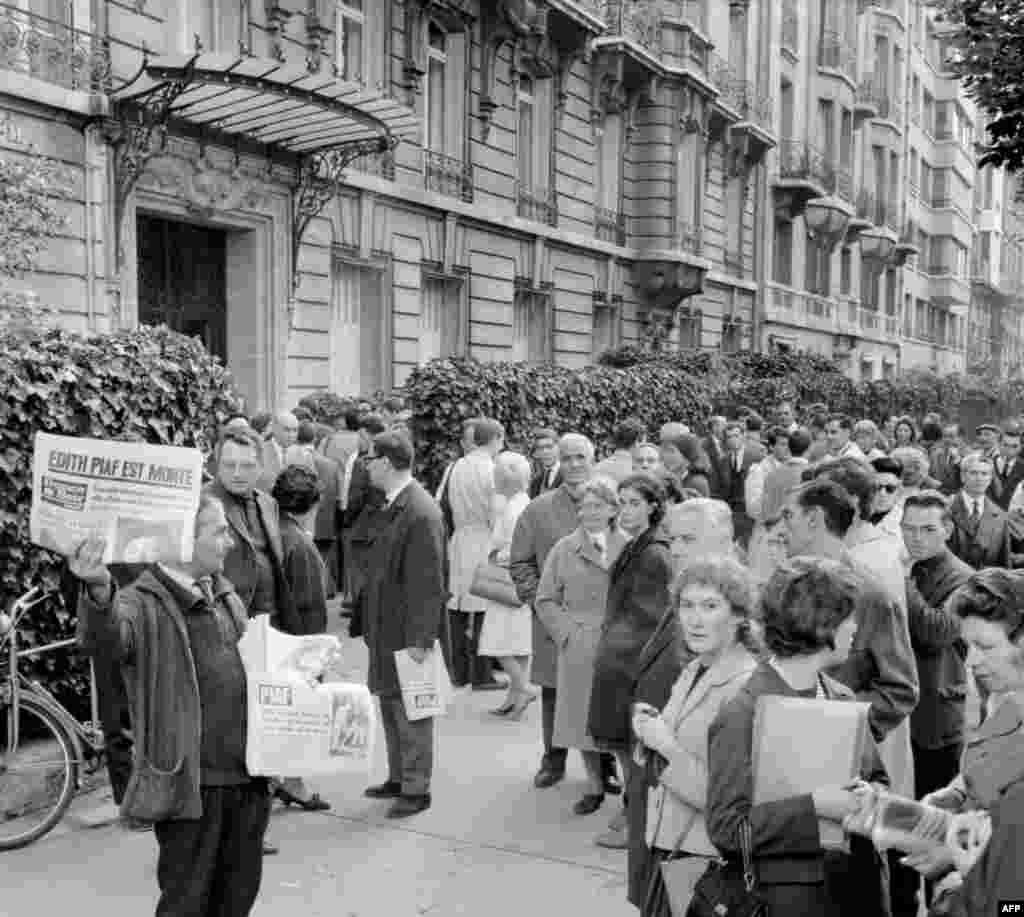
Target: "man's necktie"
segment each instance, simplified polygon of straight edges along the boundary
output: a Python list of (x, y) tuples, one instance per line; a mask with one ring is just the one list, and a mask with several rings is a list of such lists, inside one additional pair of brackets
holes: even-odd
[(972, 508), (971, 517), (970, 517), (972, 525), (976, 527), (980, 522), (981, 515), (980, 504), (980, 500), (974, 500)]
[(251, 496), (245, 500), (245, 512), (247, 524), (251, 535), (256, 536), (260, 535), (262, 523), (257, 505), (255, 496)]
[(202, 577), (195, 580), (195, 584), (202, 595), (205, 602), (211, 606), (213, 606), (215, 600), (210, 577)]

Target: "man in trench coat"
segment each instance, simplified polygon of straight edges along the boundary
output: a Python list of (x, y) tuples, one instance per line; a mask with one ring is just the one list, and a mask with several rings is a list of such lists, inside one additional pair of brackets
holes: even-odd
[(385, 432), (375, 436), (366, 459), (373, 486), (386, 495), (382, 506), (366, 509), (352, 537), (353, 558), (360, 569), (359, 590), (354, 600), (361, 614), (369, 657), (368, 688), (379, 698), (388, 759), (388, 780), (365, 791), (369, 798), (394, 800), (387, 817), (403, 818), (425, 810), (431, 805), (430, 784), (433, 769), (434, 737), (433, 718), (410, 721), (406, 715), (394, 657), (396, 651), (407, 650), (418, 663), (428, 658), (438, 640), (446, 641), (445, 532), (441, 511), (433, 497), (412, 477), (413, 446), (402, 432)]

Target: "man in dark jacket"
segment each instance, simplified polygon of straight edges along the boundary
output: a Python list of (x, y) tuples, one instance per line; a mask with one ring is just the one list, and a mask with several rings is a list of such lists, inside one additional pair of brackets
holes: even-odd
[(1011, 532), (1006, 514), (987, 494), (993, 475), (992, 461), (979, 453), (972, 453), (965, 457), (960, 464), (962, 490), (953, 497), (950, 507), (953, 529), (949, 545), (954, 554), (976, 570), (992, 566), (1010, 568), (1012, 564)]
[[(907, 585), (909, 627), (918, 670), (920, 697), (918, 705), (911, 715), (911, 734), (916, 796), (920, 798), (947, 785), (958, 774), (964, 738), (966, 693), (967, 689), (965, 664), (967, 648), (960, 636), (959, 620), (948, 611), (948, 599), (975, 571), (951, 553), (946, 543), (953, 528), (947, 502), (939, 492), (925, 491), (909, 496), (905, 501), (901, 528), (906, 546), (913, 563)], [(902, 866), (892, 868), (893, 885), (902, 882), (916, 889), (919, 879), (916, 872)]]
[(435, 650), (435, 643), (446, 640), (447, 592), (445, 587), (446, 545), (444, 525), (438, 504), (412, 476), (413, 446), (401, 432), (384, 432), (374, 437), (367, 461), (373, 486), (384, 494), (383, 505), (368, 510), (369, 516), (353, 536), (353, 549), (360, 572), (360, 589), (354, 600), (361, 612), (369, 659), (368, 687), (379, 699), (388, 757), (388, 780), (364, 791), (369, 798), (394, 800), (387, 817), (400, 819), (423, 811), (431, 806), (430, 784), (433, 767), (434, 728), (432, 718), (410, 720), (406, 713), (395, 662), (395, 652), (405, 649), (416, 663), (423, 663)]
[(237, 647), (247, 622), (245, 607), (221, 573), (233, 538), (221, 503), (204, 493), (197, 513), (193, 557), (189, 564), (149, 566), (133, 584), (117, 592), (103, 560), (104, 540), (92, 538), (80, 545), (70, 562), (71, 571), (85, 585), (79, 605), (79, 637), (85, 647), (101, 644), (114, 647), (132, 704), (136, 752), (133, 772), (121, 807), (125, 817), (153, 821), (158, 848), (157, 879), (160, 889), (157, 917), (246, 917), (252, 909), (261, 883), (263, 842), (271, 808), (266, 779), (251, 777), (246, 768), (246, 675)]

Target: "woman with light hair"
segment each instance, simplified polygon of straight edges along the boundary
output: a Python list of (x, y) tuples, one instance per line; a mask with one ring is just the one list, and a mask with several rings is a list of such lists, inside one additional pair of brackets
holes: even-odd
[(587, 776), (587, 791), (574, 807), (575, 814), (586, 815), (595, 811), (603, 804), (606, 788), (601, 755), (587, 729), (596, 654), (603, 625), (610, 570), (627, 541), (616, 525), (619, 503), (616, 484), (608, 478), (594, 477), (583, 485), (579, 511), (579, 528), (556, 543), (546, 560), (535, 603), (538, 620), (550, 635), (558, 650), (556, 703), (553, 741), (556, 746), (580, 750)]
[(885, 453), (879, 446), (881, 435), (877, 425), (869, 419), (861, 419), (854, 424), (852, 435), (853, 440), (865, 455), (866, 461), (871, 462), (878, 458), (884, 457)]
[(926, 453), (921, 449), (915, 446), (908, 446), (893, 449), (889, 456), (902, 466), (903, 498), (924, 490), (941, 490), (941, 483), (929, 477), (930, 461)]
[[(532, 650), (532, 617), (529, 605), (513, 607), (487, 600), (477, 653), (481, 656), (496, 657), (509, 678), (509, 690), (504, 702), (491, 713), (519, 720), (528, 706), (537, 698), (529, 682), (529, 660)], [(497, 454), (494, 463), (493, 473), (495, 492), (494, 521), (491, 538), (489, 556), (491, 563), (508, 568), (510, 561), (510, 552), (513, 535), (519, 517), (530, 501), (528, 493), (532, 472), (528, 459), (520, 453), (508, 451)]]

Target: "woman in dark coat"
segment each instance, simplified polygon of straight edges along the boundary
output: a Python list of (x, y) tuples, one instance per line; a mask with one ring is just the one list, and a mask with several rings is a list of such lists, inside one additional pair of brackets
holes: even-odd
[[(327, 572), (315, 543), (312, 529), (320, 498), (320, 482), (315, 471), (300, 465), (289, 465), (280, 473), (273, 487), (272, 494), (280, 509), (280, 528), (282, 547), (282, 564), (287, 604), (281, 611), (279, 625), (282, 631), (295, 635), (323, 634), (327, 628)], [(308, 794), (301, 778), (286, 778), (276, 784), (274, 794), (287, 805), (295, 804), (308, 811), (323, 811), (331, 806), (316, 793)]]
[[(628, 476), (619, 485), (620, 511), (619, 526), (631, 539), (611, 568), (603, 628), (596, 654), (587, 729), (599, 748), (616, 753), (624, 774), (629, 772), (629, 753), (631, 737), (630, 708), (640, 654), (669, 608), (673, 571), (668, 540), (661, 527), (666, 501), (665, 489), (658, 479), (643, 473)], [(627, 845), (625, 817), (619, 814), (613, 821), (609, 834), (597, 839), (602, 846), (623, 847)]]
[(711, 464), (698, 437), (691, 434), (664, 437), (660, 441), (660, 455), (663, 467), (678, 478), (682, 488), (692, 490), (704, 497), (710, 497), (710, 486)]
[[(709, 837), (727, 861), (741, 870), (740, 825), (749, 824), (757, 892), (767, 905), (766, 917), (882, 917), (890, 911), (882, 861), (867, 838), (852, 837), (847, 853), (830, 843), (827, 836), (842, 837), (841, 822), (857, 808), (856, 792), (837, 775), (836, 784), (787, 798), (753, 805), (753, 730), (758, 698), (766, 695), (853, 700), (853, 692), (821, 671), (847, 659), (856, 629), (855, 612), (859, 583), (846, 567), (830, 560), (803, 557), (784, 563), (771, 577), (762, 590), (762, 623), (769, 659), (760, 663), (739, 693), (724, 704), (709, 731), (708, 791), (706, 817)], [(887, 777), (874, 743), (869, 740), (861, 766), (861, 779), (887, 785)]]

